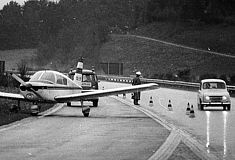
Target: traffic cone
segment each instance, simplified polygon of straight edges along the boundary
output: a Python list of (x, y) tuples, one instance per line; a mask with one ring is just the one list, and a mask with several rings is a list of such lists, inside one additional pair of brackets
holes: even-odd
[(123, 99), (125, 99), (126, 98), (126, 94), (124, 92), (123, 94)]
[(191, 118), (195, 118), (195, 113), (194, 112), (193, 105), (191, 105), (190, 113), (189, 117)]
[(188, 103), (186, 111), (186, 115), (190, 115), (190, 104)]
[(171, 100), (169, 100), (168, 106), (168, 110), (171, 111), (173, 110), (171, 103)]
[(149, 106), (152, 107), (153, 107), (153, 103), (152, 96), (150, 97)]

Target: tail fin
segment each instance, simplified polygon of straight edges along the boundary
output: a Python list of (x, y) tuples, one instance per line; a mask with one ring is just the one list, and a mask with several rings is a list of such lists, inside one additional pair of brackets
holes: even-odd
[(80, 86), (81, 86), (82, 82), (82, 77), (83, 63), (83, 59), (81, 59), (77, 64), (76, 72), (74, 76), (74, 82)]

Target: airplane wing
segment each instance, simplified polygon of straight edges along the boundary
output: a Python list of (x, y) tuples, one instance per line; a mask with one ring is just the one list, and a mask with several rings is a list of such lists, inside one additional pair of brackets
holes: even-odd
[(4, 98), (18, 100), (24, 100), (26, 99), (22, 96), (24, 95), (12, 93), (0, 92), (0, 98)]
[(159, 88), (157, 84), (153, 83), (149, 83), (147, 84), (137, 85), (133, 86), (125, 87), (110, 89), (102, 90), (98, 90), (90, 92), (86, 92), (82, 93), (74, 94), (63, 96), (59, 96), (55, 97), (55, 100), (59, 102), (75, 101), (79, 101), (81, 100), (94, 98), (107, 96), (120, 94), (127, 93), (131, 93), (139, 91), (150, 90)]

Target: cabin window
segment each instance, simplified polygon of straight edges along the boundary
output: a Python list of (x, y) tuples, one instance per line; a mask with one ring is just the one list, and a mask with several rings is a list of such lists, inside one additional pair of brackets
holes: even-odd
[(58, 84), (67, 85), (67, 79), (64, 77), (60, 75), (56, 75), (57, 79), (56, 83)]

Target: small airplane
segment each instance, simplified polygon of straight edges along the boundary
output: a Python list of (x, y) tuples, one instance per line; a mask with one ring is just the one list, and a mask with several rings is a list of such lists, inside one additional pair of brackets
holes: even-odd
[(120, 94), (127, 93), (132, 93), (138, 91), (157, 89), (158, 85), (154, 83), (151, 83), (133, 86), (117, 88), (112, 89), (100, 90), (92, 90), (84, 92), (80, 84), (82, 75), (83, 63), (79, 61), (77, 67), (76, 72), (74, 76), (74, 81), (67, 76), (62, 73), (56, 71), (50, 70), (44, 70), (36, 72), (30, 79), (28, 82), (23, 81), (21, 78), (14, 74), (11, 74), (14, 79), (20, 83), (20, 94), (0, 92), (0, 98), (6, 98), (11, 99), (18, 100), (18, 102), (22, 101), (26, 101), (33, 102), (33, 104), (31, 107), (31, 113), (36, 116), (39, 112), (40, 107), (38, 105), (39, 102), (43, 102), (64, 103), (71, 104), (71, 101), (81, 101), (82, 112), (84, 117), (88, 117), (90, 112), (90, 106), (84, 106), (83, 103), (86, 99), (94, 98)]

